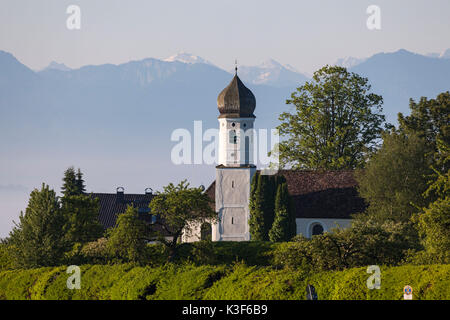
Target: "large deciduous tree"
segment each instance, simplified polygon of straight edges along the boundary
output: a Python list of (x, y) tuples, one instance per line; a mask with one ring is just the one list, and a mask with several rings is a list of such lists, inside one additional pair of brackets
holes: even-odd
[(31, 192), (28, 204), (25, 213), (21, 213), (19, 221), (10, 233), (10, 239), (9, 243), (12, 247), (11, 253), (13, 254), (16, 265), (24, 267), (53, 266), (60, 262), (67, 247), (67, 244), (63, 228), (65, 222), (65, 218), (60, 206), (56, 193), (50, 189), (48, 185), (43, 184), (40, 190), (36, 189)]
[(430, 148), (426, 140), (413, 133), (407, 135), (396, 132), (392, 132), (383, 134), (383, 145), (370, 160), (365, 169), (359, 172), (356, 176), (359, 186), (359, 194), (369, 203), (368, 213), (377, 217), (380, 221), (389, 220), (405, 222), (409, 221), (411, 217), (418, 209), (427, 204), (422, 195), (428, 188), (428, 177), (431, 173), (430, 165), (432, 164), (429, 154)]
[(374, 151), (381, 136), (382, 128), (385, 118), (382, 114), (382, 97), (371, 92), (371, 87), (367, 79), (356, 74), (348, 72), (345, 68), (334, 66), (327, 66), (315, 72), (311, 82), (307, 82), (293, 93), (286, 103), (294, 107), (293, 112), (283, 112), (279, 118), (282, 122), (278, 127), (282, 140), (279, 145), (280, 167), (291, 167), (297, 169), (351, 169), (363, 166), (367, 155)]
[(202, 187), (189, 187), (189, 183), (185, 180), (176, 185), (171, 183), (163, 188), (163, 192), (157, 194), (150, 203), (151, 214), (161, 217), (156, 221), (155, 226), (159, 226), (155, 232), (154, 239), (163, 243), (169, 251), (169, 260), (172, 261), (176, 256), (178, 242), (183, 234), (190, 235), (196, 226), (200, 226), (205, 222), (213, 223), (217, 218), (217, 213), (212, 209), (211, 200)]
[(117, 219), (115, 227), (109, 231), (109, 237), (107, 244), (108, 251), (115, 257), (127, 261), (145, 263), (146, 257), (146, 243), (150, 237), (149, 229), (145, 222), (139, 219), (137, 208), (128, 205), (126, 212), (119, 215)]

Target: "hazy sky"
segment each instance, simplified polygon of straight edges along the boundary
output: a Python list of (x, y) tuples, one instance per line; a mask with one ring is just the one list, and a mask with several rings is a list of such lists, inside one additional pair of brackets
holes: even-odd
[[(303, 72), (311, 72), (326, 63), (332, 63), (338, 58), (348, 56), (365, 57), (381, 51), (390, 52), (402, 48), (419, 53), (440, 52), (450, 47), (450, 0), (340, 0), (293, 1), (283, 0), (223, 0), (167, 0), (163, 1), (139, 0), (1, 0), (0, 5), (0, 49), (11, 52), (23, 63), (34, 69), (40, 69), (53, 60), (64, 63), (71, 67), (79, 67), (87, 64), (118, 63), (149, 57), (164, 58), (181, 51), (189, 52), (200, 56), (227, 70), (232, 69), (236, 57), (241, 65), (256, 65), (269, 57), (286, 64), (290, 64)], [(374, 4), (381, 8), (381, 30), (371, 31), (366, 27), (367, 7)], [(67, 30), (67, 7), (73, 3), (81, 8), (81, 30)]]

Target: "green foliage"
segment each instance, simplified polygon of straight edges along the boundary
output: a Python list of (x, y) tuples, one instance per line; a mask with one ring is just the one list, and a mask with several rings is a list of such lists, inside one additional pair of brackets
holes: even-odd
[(438, 95), (436, 99), (427, 99), (426, 97), (422, 97), (418, 103), (414, 102), (411, 98), (410, 103), (411, 112), (409, 116), (403, 116), (403, 114), (399, 113), (398, 118), (400, 129), (404, 132), (414, 132), (424, 139), (437, 150), (437, 141), (440, 140), (447, 145), (450, 145), (450, 92), (447, 91)]
[(250, 231), (251, 239), (255, 241), (262, 241), (266, 240), (267, 236), (265, 233), (266, 229), (265, 216), (268, 214), (265, 214), (265, 201), (264, 197), (267, 192), (267, 184), (268, 180), (266, 175), (262, 175), (255, 173), (252, 183), (253, 195), (250, 200), (249, 207), (250, 212), (249, 227)]
[(139, 219), (137, 209), (129, 205), (125, 213), (119, 215), (116, 222), (116, 226), (110, 231), (110, 235), (106, 245), (112, 255), (125, 261), (134, 262), (145, 262), (146, 258), (146, 242), (149, 237), (148, 229), (145, 223)]
[(398, 300), (403, 298), (402, 288), (407, 284), (413, 286), (413, 299), (418, 300), (426, 299), (445, 300), (450, 299), (450, 265), (438, 265), (387, 267), (381, 265), (381, 288), (372, 290), (367, 289), (366, 281), (370, 275), (366, 272), (367, 266), (336, 272), (306, 272), (300, 269), (286, 269), (278, 270), (271, 267), (250, 267), (237, 263), (233, 267), (213, 266), (168, 265), (156, 268), (135, 266), (131, 264), (109, 266), (91, 265), (81, 266), (81, 290), (69, 290), (65, 284), (69, 276), (66, 272), (66, 267), (30, 269), (26, 270), (0, 271), (0, 299), (19, 300), (25, 299), (84, 300), (129, 299), (193, 299), (197, 300), (216, 299), (242, 300), (281, 299), (305, 299), (306, 287), (309, 283), (315, 286), (319, 300), (359, 300), (363, 299)]
[(182, 267), (171, 266), (165, 270), (164, 276), (159, 280), (155, 294), (150, 298), (158, 300), (199, 300), (203, 298), (206, 292), (213, 284), (224, 276), (225, 276), (225, 267), (221, 266), (203, 266), (195, 267), (191, 265), (186, 265)]
[(431, 159), (428, 155), (430, 148), (425, 140), (412, 133), (408, 135), (400, 133), (393, 132), (388, 134), (383, 135), (383, 145), (379, 151), (372, 157), (363, 171), (359, 172), (356, 177), (359, 184), (359, 193), (369, 204), (368, 212), (376, 216), (381, 220), (391, 219), (397, 221), (409, 221), (413, 213), (417, 212), (417, 208), (425, 206), (427, 202), (421, 197), (427, 188), (427, 178), (431, 173)]
[(76, 173), (74, 167), (70, 167), (64, 172), (63, 185), (60, 191), (63, 195), (61, 199), (61, 207), (66, 218), (66, 222), (64, 229), (68, 243), (72, 246), (76, 243), (85, 243), (96, 240), (102, 236), (103, 232), (103, 228), (98, 219), (99, 205), (98, 199), (92, 199), (91, 196), (84, 194), (85, 190), (85, 186), (82, 173), (79, 168)]
[(269, 237), (272, 242), (289, 241), (293, 237), (291, 225), (292, 221), (291, 216), (293, 214), (290, 209), (289, 202), (289, 196), (288, 192), (287, 183), (283, 183), (278, 185), (275, 202), (275, 219), (271, 229), (270, 228)]
[(285, 138), (279, 145), (280, 167), (292, 167), (296, 169), (351, 169), (364, 166), (366, 156), (375, 150), (377, 141), (380, 137), (385, 117), (381, 114), (382, 108), (382, 97), (373, 93), (369, 93), (371, 89), (367, 79), (356, 74), (348, 72), (345, 68), (334, 66), (327, 66), (315, 72), (311, 82), (307, 82), (293, 93), (287, 103), (295, 107), (295, 113), (286, 112), (281, 114), (279, 119), (282, 123), (278, 126), (281, 138)]
[(21, 213), (19, 222), (13, 229), (10, 234), (10, 243), (14, 249), (10, 251), (13, 255), (16, 266), (32, 267), (43, 266), (53, 266), (58, 264), (61, 260), (67, 247), (63, 227), (65, 223), (65, 219), (61, 209), (55, 192), (48, 187), (47, 185), (43, 184), (41, 190), (36, 189), (31, 192), (29, 201), (26, 209), (25, 214)]
[(61, 190), (62, 195), (63, 193), (62, 201), (64, 204), (64, 199), (71, 196), (83, 194), (85, 190), (84, 184), (84, 180), (82, 180), (82, 174), (79, 168), (76, 174), (74, 167), (70, 167), (64, 172), (63, 183)]
[(280, 266), (295, 269), (300, 268), (306, 270), (340, 270), (355, 267), (375, 264), (394, 265), (402, 263), (410, 248), (417, 248), (418, 243), (410, 224), (390, 221), (379, 222), (368, 217), (360, 218), (354, 221), (351, 228), (344, 229), (336, 228), (333, 232), (315, 236), (311, 240), (298, 235), (295, 242), (281, 244), (274, 253), (274, 264)]
[(187, 243), (181, 244), (179, 250), (179, 257), (175, 262), (180, 264), (188, 262), (200, 265), (210, 264), (211, 265), (232, 264), (236, 262), (243, 262), (248, 265), (270, 266), (272, 262), (273, 253), (278, 244), (267, 242), (254, 241), (244, 242), (235, 242), (231, 241), (215, 242), (199, 241), (201, 242)]
[(66, 238), (68, 242), (72, 244), (77, 243), (85, 243), (94, 241), (102, 236), (103, 232), (103, 227), (98, 220), (99, 206), (99, 199), (92, 199), (90, 196), (81, 194), (82, 195), (74, 195), (65, 197), (63, 202), (62, 209), (66, 218), (66, 224), (64, 228)]
[(420, 234), (422, 237), (428, 263), (450, 263), (450, 196), (445, 197), (447, 198), (437, 200), (429, 205), (418, 217), (418, 226)]
[[(150, 204), (151, 213), (160, 216), (161, 220), (157, 221), (156, 225), (160, 226), (165, 233), (165, 235), (156, 231), (155, 239), (166, 245), (169, 251), (169, 260), (172, 261), (176, 256), (178, 242), (183, 233), (188, 236), (192, 233), (193, 226), (207, 222), (214, 222), (217, 217), (216, 213), (211, 207), (211, 200), (207, 194), (203, 192), (203, 187), (195, 188), (189, 187), (189, 183), (185, 180), (176, 185), (171, 183), (165, 187), (163, 192), (154, 197)], [(166, 237), (171, 237), (170, 241), (166, 241)]]
[(3, 270), (8, 270), (13, 269), (14, 265), (14, 262), (10, 252), (11, 248), (11, 246), (7, 244), (0, 243), (0, 271)]
[[(257, 172), (252, 179), (251, 193), (249, 203), (250, 217), (249, 224), (251, 240), (256, 241), (268, 241), (270, 230), (272, 229), (276, 216), (275, 205), (276, 207), (276, 197), (279, 185), (285, 183), (285, 178), (281, 176), (275, 176), (263, 175)], [(287, 225), (288, 233), (292, 233), (292, 226), (291, 224), (295, 222), (290, 215), (289, 201), (289, 195), (286, 188), (285, 193), (282, 200), (286, 207), (288, 220)]]
[(82, 263), (84, 264), (88, 263), (89, 264), (104, 264), (108, 262), (111, 258), (111, 253), (108, 247), (108, 239), (103, 237), (91, 242), (87, 243), (82, 247), (80, 251), (80, 255), (82, 258)]

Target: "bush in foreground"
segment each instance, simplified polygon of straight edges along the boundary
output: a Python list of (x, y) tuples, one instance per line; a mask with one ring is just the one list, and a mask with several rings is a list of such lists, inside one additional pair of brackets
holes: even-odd
[(450, 265), (430, 265), (416, 266), (408, 265), (397, 267), (381, 267), (381, 289), (368, 290), (366, 282), (370, 275), (366, 272), (366, 267), (349, 269), (344, 271), (311, 273), (297, 269), (296, 270), (286, 269), (279, 270), (269, 267), (246, 266), (238, 263), (233, 266), (220, 266), (168, 265), (154, 268), (137, 266), (132, 264), (112, 265), (81, 265), (81, 290), (69, 290), (66, 286), (68, 275), (65, 267), (1, 271), (0, 276), (0, 299), (81, 299), (92, 300), (115, 299), (194, 299), (228, 299), (232, 300), (289, 299), (300, 300), (305, 299), (305, 289), (308, 284), (315, 285), (319, 300), (344, 300), (377, 299), (398, 300), (403, 298), (402, 288), (406, 285), (412, 285), (414, 299), (450, 299)]

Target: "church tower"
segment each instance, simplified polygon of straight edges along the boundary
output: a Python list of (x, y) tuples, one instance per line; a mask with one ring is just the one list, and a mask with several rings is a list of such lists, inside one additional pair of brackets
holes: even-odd
[(255, 117), (253, 113), (257, 102), (253, 94), (242, 82), (237, 75), (237, 68), (236, 73), (230, 84), (219, 94), (217, 101), (219, 113), (219, 162), (216, 168), (215, 205), (220, 219), (212, 228), (212, 241), (250, 241), (249, 224), (249, 204), (251, 181), (256, 169), (253, 158), (254, 152), (254, 123)]

